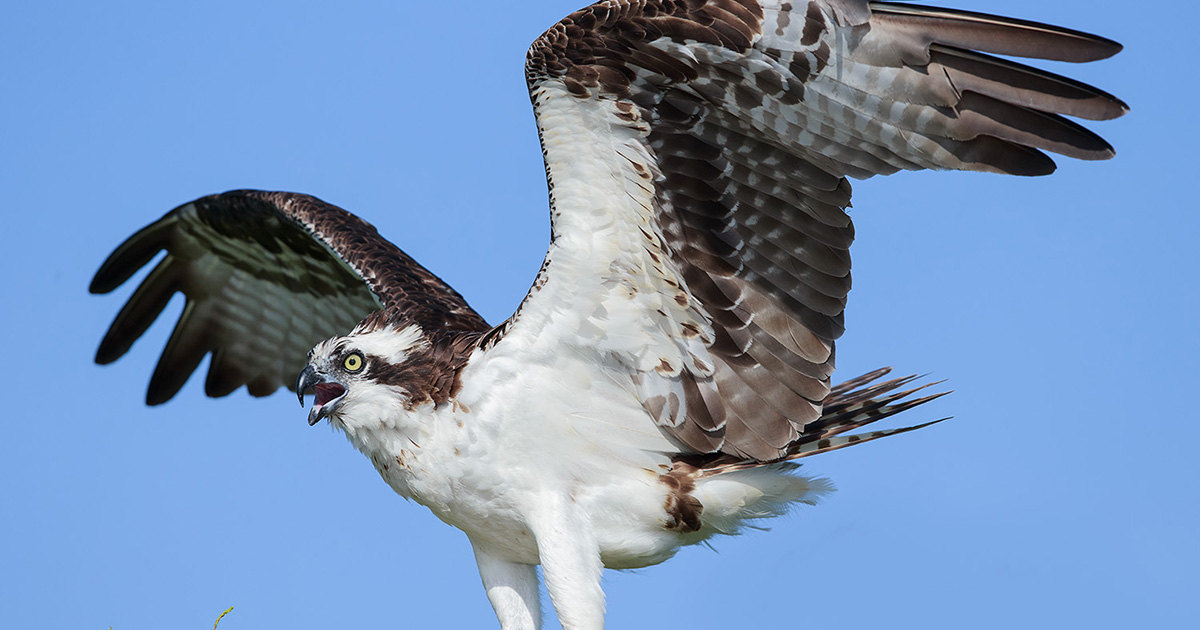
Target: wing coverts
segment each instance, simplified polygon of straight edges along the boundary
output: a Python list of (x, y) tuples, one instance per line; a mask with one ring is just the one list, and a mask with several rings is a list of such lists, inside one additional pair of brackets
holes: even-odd
[[(848, 214), (851, 189), (847, 179), (919, 169), (973, 170), (1039, 176), (1056, 168), (1044, 151), (1082, 159), (1107, 159), (1114, 154), (1107, 142), (1065, 116), (1102, 120), (1120, 116), (1128, 109), (1121, 101), (1094, 87), (991, 54), (1081, 62), (1106, 58), (1121, 48), (1105, 38), (1027, 21), (913, 5), (835, 0), (761, 3), (749, 0), (613, 0), (592, 5), (565, 18), (533, 44), (527, 58), (527, 77), (539, 114), (558, 85), (578, 101), (612, 102), (610, 121), (615, 139), (635, 129), (651, 162), (634, 167), (653, 174), (655, 237), (666, 243), (678, 282), (701, 306), (713, 333), (704, 339), (715, 365), (661, 375), (634, 375), (649, 411), (687, 450), (767, 461), (787, 457), (821, 429), (814, 424), (822, 415), (851, 280), (849, 247), (854, 235)], [(682, 364), (695, 353), (681, 343)], [(556, 273), (549, 257), (542, 276)], [(555, 171), (548, 161), (553, 196)]]

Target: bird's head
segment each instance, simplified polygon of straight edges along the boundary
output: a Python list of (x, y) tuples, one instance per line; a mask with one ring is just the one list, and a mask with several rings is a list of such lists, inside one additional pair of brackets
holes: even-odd
[(308, 355), (308, 364), (298, 376), (296, 391), (303, 406), (305, 393), (314, 393), (314, 402), (308, 414), (308, 423), (313, 426), (322, 419), (327, 418), (344, 428), (354, 430), (393, 417), (400, 408), (412, 408), (424, 394), (413, 389), (421, 383), (422, 353), (429, 348), (429, 343), (419, 326), (378, 325), (367, 319), (347, 336), (331, 338), (318, 344)]

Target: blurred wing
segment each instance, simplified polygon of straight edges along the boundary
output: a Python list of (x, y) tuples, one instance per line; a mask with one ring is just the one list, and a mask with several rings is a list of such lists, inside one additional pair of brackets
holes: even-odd
[(476, 331), (488, 327), (457, 293), (378, 234), (374, 227), (344, 210), (307, 195), (245, 190), (204, 197), (175, 209), (128, 239), (108, 257), (89, 286), (92, 293), (107, 293), (121, 285), (162, 251), (166, 253), (118, 314), (97, 350), (96, 361), (104, 365), (120, 358), (160, 314), (176, 291), (185, 294), (187, 302), (150, 381), (147, 404), (162, 404), (178, 392), (207, 353), (213, 353), (204, 390), (211, 396), (225, 396), (245, 384), (252, 395), (265, 397), (283, 385), (292, 387), (309, 351), (318, 341), (347, 332), (368, 314), (381, 309), (400, 312), (429, 331), (441, 326)]
[(1055, 169), (1041, 149), (1087, 160), (1112, 157), (1110, 145), (1061, 114), (1093, 119), (1113, 118), (1127, 111), (1123, 103), (1096, 88), (985, 53), (1088, 62), (1115, 54), (1121, 46), (1099, 37), (1024, 21), (916, 6), (848, 0), (777, 1), (727, 0), (609, 0), (573, 13), (538, 39), (528, 53), (527, 75), (545, 155), (552, 203), (552, 241), (545, 264), (527, 299), (497, 335), (525, 335), (530, 347), (576, 347), (612, 372), (627, 373), (637, 394), (661, 427), (692, 453), (725, 453), (761, 461), (783, 457), (822, 415), (850, 284), (850, 187), (846, 178), (930, 168), (1040, 175)]

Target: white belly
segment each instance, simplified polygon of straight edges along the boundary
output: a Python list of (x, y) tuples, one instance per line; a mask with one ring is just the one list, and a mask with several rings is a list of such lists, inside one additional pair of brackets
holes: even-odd
[(530, 564), (538, 563), (537, 546), (524, 517), (551, 493), (569, 496), (589, 517), (605, 565), (611, 568), (637, 568), (659, 563), (671, 557), (683, 541), (679, 533), (667, 528), (666, 491), (658, 476), (669, 469), (672, 446), (629, 391), (613, 380), (595, 377), (595, 371), (584, 364), (558, 360), (554, 366), (507, 369), (503, 356), (493, 354), (490, 361), (472, 365), (463, 376), (464, 387), (455, 401), (436, 409), (431, 405), (412, 410), (404, 420), (387, 422), (376, 428), (361, 427), (345, 431), (353, 443), (370, 458), (382, 477), (400, 494), (428, 507), (440, 519), (463, 530), (474, 542), (507, 559)]

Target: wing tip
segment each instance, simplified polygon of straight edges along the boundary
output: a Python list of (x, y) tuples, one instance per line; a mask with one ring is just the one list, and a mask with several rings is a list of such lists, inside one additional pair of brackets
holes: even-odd
[(915, 4), (887, 2), (870, 2), (872, 13), (891, 16), (898, 19), (924, 21), (927, 28), (940, 31), (951, 39), (957, 39), (952, 33), (954, 28), (938, 28), (939, 23), (957, 25), (977, 37), (975, 48), (986, 52), (1075, 63), (1086, 63), (1110, 58), (1123, 50), (1123, 45), (1108, 38), (1078, 30), (1025, 19), (980, 12)]
[(169, 234), (178, 219), (178, 212), (191, 203), (176, 208), (157, 220), (145, 226), (126, 239), (110, 253), (97, 270), (88, 286), (89, 294), (108, 294), (123, 284), (144, 267), (168, 246)]
[(1111, 39), (1096, 35), (1088, 35), (1094, 45), (1095, 56), (1084, 61), (1097, 61), (1110, 58), (1118, 54), (1124, 50), (1124, 45)]
[(171, 392), (165, 390), (165, 388), (157, 388), (152, 384), (147, 390), (145, 398), (145, 404), (151, 407), (160, 406), (164, 404), (174, 397), (178, 390)]
[(1110, 118), (1106, 118), (1102, 120), (1109, 120), (1119, 118), (1127, 114), (1131, 111), (1130, 105), (1122, 99), (1109, 94), (1109, 98), (1111, 99), (1111, 103), (1116, 106), (1116, 111)]
[(113, 363), (126, 354), (127, 348), (122, 349), (113, 347), (115, 342), (111, 341), (107, 335), (102, 341), (93, 358), (94, 363), (98, 365), (108, 365)]

